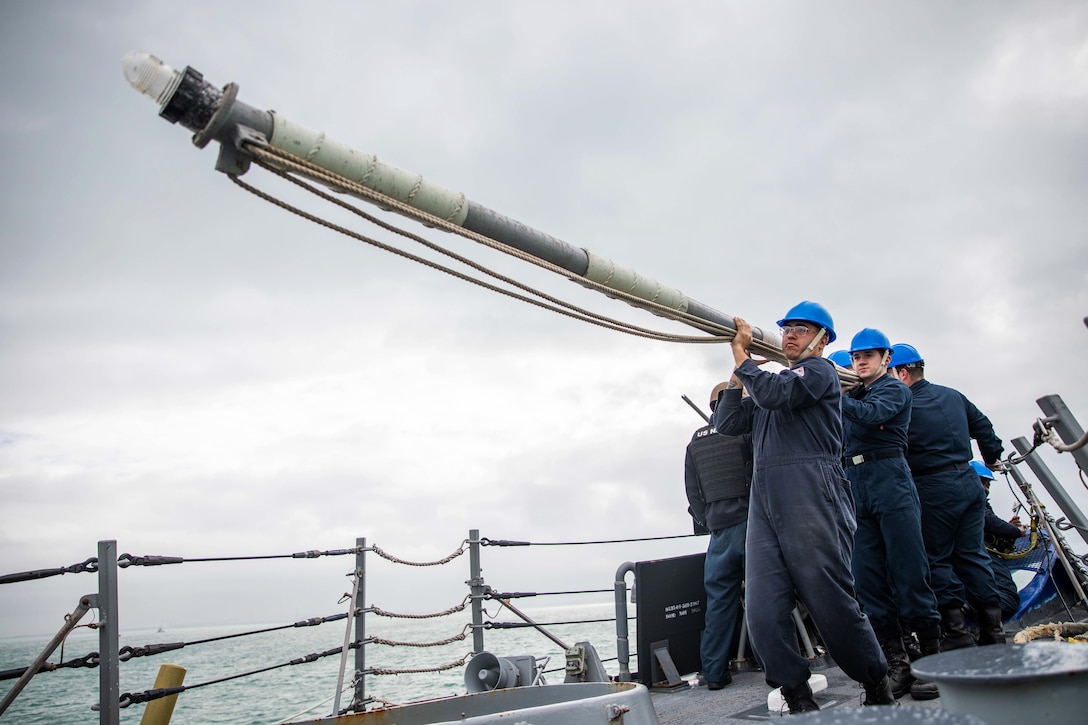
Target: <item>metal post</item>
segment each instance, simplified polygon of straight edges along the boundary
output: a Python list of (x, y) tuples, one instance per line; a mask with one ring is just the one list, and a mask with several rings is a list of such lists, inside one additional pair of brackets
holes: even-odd
[[(1059, 395), (1048, 395), (1036, 400), (1040, 408), (1052, 422), (1054, 429), (1058, 432), (1064, 443), (1071, 444), (1079, 440), (1084, 436), (1085, 432)], [(1088, 445), (1070, 453), (1081, 470), (1088, 473)]]
[[(1062, 395), (1044, 395), (1035, 402), (1051, 422), (1065, 444), (1072, 444), (1084, 437), (1085, 431), (1062, 399)], [(1073, 457), (1079, 467), (1088, 474), (1088, 445), (1073, 451)]]
[(1067, 518), (1075, 527), (1080, 536), (1088, 544), (1088, 521), (1064, 488), (1046, 465), (1035, 452), (1029, 453), (1031, 446), (1028, 440), (1022, 436), (1012, 440), (1015, 449), (1023, 456), (1024, 460)]
[(363, 712), (365, 708), (365, 673), (366, 664), (365, 639), (366, 635), (365, 620), (366, 607), (365, 600), (365, 571), (366, 537), (361, 537), (356, 539), (356, 576), (358, 580), (358, 586), (357, 609), (354, 617), (355, 627), (355, 640), (360, 643), (355, 655), (355, 683), (353, 707), (354, 712)]
[[(1079, 600), (1088, 606), (1088, 597), (1082, 584), (1084, 575), (1070, 562), (1069, 558), (1072, 554), (1059, 530), (1048, 521), (1044, 505), (1038, 498), (1033, 489), (1016, 466), (1010, 466), (1009, 470), (1014, 480), (1025, 496), (1034, 513), (1038, 512), (1041, 525), (1054, 547), (1055, 554), (1062, 565)], [(1029, 447), (1025, 438), (1021, 437), (1013, 440), (1013, 445), (1019, 449)], [(1043, 464), (1039, 463), (1043, 470), (1049, 472)]]
[(627, 604), (626, 599), (627, 590), (625, 577), (628, 572), (634, 571), (635, 566), (633, 562), (625, 562), (618, 569), (615, 575), (614, 589), (617, 639), (617, 658), (619, 666), (619, 672), (617, 680), (621, 682), (630, 682), (632, 678), (630, 667), (630, 651)]
[(469, 531), (470, 579), (465, 583), (470, 587), (471, 609), (471, 617), (473, 637), (473, 651), (478, 654), (484, 651), (483, 618), (483, 606), (482, 602), (485, 592), (480, 559), (480, 543), (479, 530), (474, 529)]
[(79, 604), (66, 619), (65, 623), (41, 653), (35, 659), (30, 666), (25, 669), (17, 682), (0, 702), (0, 715), (3, 714), (29, 682), (39, 671), (53, 653), (65, 640), (70, 632), (75, 628), (86, 613), (96, 605), (97, 595), (86, 595), (80, 599)]
[[(338, 717), (340, 713), (341, 696), (344, 689), (343, 685), (347, 661), (350, 651), (351, 639), (354, 623), (354, 618), (358, 609), (360, 582), (361, 584), (360, 573), (357, 568), (351, 575), (352, 589), (349, 600), (348, 620), (345, 627), (338, 674), (334, 696), (334, 702), (331, 717)], [(353, 673), (353, 683), (355, 678)]]
[(117, 540), (98, 541), (99, 583), (98, 601), (99, 613), (99, 668), (100, 672), (99, 719), (101, 725), (119, 725), (120, 717), (118, 589)]
[(510, 602), (509, 599), (501, 599), (500, 597), (499, 601), (512, 612), (543, 635), (549, 639), (565, 651), (570, 650), (570, 646), (548, 631), (543, 626), (536, 622)]

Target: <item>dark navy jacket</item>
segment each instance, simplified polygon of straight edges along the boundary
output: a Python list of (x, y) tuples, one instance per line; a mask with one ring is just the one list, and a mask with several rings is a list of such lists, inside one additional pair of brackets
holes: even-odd
[(1015, 525), (1003, 519), (994, 512), (987, 499), (984, 529), (984, 534), (987, 545), (1000, 550), (1010, 550), (1016, 539), (1020, 537), (1020, 529)]
[(739, 365), (735, 372), (750, 397), (742, 398), (740, 389), (724, 390), (711, 422), (720, 432), (727, 435), (752, 434), (753, 455), (756, 471), (763, 464), (775, 459), (792, 458), (809, 458), (815, 455), (841, 456), (842, 446), (841, 388), (834, 365), (824, 358), (808, 357), (798, 362), (791, 368), (775, 374), (762, 370), (749, 359)]
[(751, 445), (748, 436), (730, 437), (721, 435), (711, 426), (707, 425), (696, 430), (687, 448), (685, 458), (685, 488), (691, 514), (696, 523), (713, 532), (742, 523), (747, 519), (751, 478)]
[(924, 475), (926, 471), (954, 464), (964, 464), (973, 458), (971, 440), (976, 439), (985, 464), (991, 464), (1000, 459), (1003, 447), (988, 418), (960, 392), (954, 389), (933, 384), (923, 378), (909, 387), (913, 397), (910, 423), (908, 432), (909, 444), (906, 458), (914, 476)]
[(911, 388), (889, 375), (883, 375), (868, 386), (857, 388), (842, 398), (845, 454), (847, 458), (862, 453), (895, 449), (906, 451), (908, 425), (911, 419)]

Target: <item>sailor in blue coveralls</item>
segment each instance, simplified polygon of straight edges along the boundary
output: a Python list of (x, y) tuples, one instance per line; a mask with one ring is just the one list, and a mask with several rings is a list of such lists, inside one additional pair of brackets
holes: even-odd
[[(794, 306), (778, 323), (782, 328), (782, 348), (791, 367), (777, 374), (760, 370), (746, 352), (753, 339), (750, 325), (738, 317), (732, 349), (736, 366), (730, 385), (722, 394), (712, 422), (721, 433), (729, 435), (753, 434), (754, 467), (746, 545), (746, 615), (750, 639), (770, 686), (780, 686), (791, 713), (819, 709), (808, 683), (809, 661), (800, 653), (792, 613), (797, 598), (805, 605), (832, 658), (848, 676), (864, 684), (866, 705), (895, 705), (887, 673), (887, 664), (868, 619), (857, 604), (850, 566), (855, 526), (854, 506), (849, 485), (842, 470), (842, 433), (840, 381), (833, 365), (821, 357), (825, 345), (836, 338), (831, 317), (821, 305), (806, 301)], [(741, 385), (749, 394), (742, 400)]]
[(893, 694), (898, 698), (910, 691), (915, 699), (933, 699), (939, 695), (935, 684), (927, 683), (912, 690), (913, 677), (902, 637), (901, 621), (935, 652), (939, 646), (940, 620), (935, 595), (928, 581), (929, 567), (922, 535), (919, 498), (905, 457), (911, 410), (911, 389), (886, 372), (892, 345), (885, 334), (869, 327), (856, 333), (850, 345), (853, 368), (863, 384), (847, 393), (842, 399), (845, 473), (851, 484), (857, 519), (852, 566), (859, 601), (871, 622), (888, 664)]
[(943, 628), (942, 651), (975, 645), (975, 640), (966, 626), (963, 609), (966, 600), (976, 609), (980, 631), (978, 644), (1005, 643), (999, 597), (983, 542), (983, 534), (986, 500), (978, 476), (968, 463), (972, 456), (971, 439), (976, 440), (987, 466), (996, 465), (1004, 448), (987, 417), (958, 390), (930, 383), (924, 376), (924, 362), (916, 349), (906, 344), (893, 345), (891, 365), (898, 379), (910, 386), (913, 397), (908, 439), (907, 460), (919, 494), (922, 513), (922, 530), (930, 567), (930, 582), (936, 595)]
[[(744, 580), (745, 538), (752, 464), (750, 436), (721, 436), (711, 424), (696, 430), (685, 452), (685, 488), (691, 514), (695, 522), (711, 532), (704, 567), (704, 584), (707, 598), (704, 627), (700, 642), (701, 670), (709, 690), (719, 690), (731, 683), (730, 658), (737, 645), (741, 612), (742, 585)], [(726, 382), (712, 389), (710, 401), (711, 413), (715, 409), (720, 391), (726, 388)]]
[(993, 472), (981, 461), (973, 460), (968, 463), (976, 472), (987, 495), (986, 511), (984, 523), (984, 540), (999, 596), (1003, 619), (1012, 618), (1020, 609), (1019, 591), (1013, 578), (1008, 563), (1000, 552), (1010, 552), (1015, 546), (1016, 540), (1026, 535), (1027, 531), (1021, 524), (1018, 516), (1014, 516), (1010, 521), (1006, 521), (994, 513), (988, 499), (990, 485), (994, 478)]

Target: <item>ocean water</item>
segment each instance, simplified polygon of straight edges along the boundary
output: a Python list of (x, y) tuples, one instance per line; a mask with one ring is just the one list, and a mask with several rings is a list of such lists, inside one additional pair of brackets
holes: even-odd
[[(171, 725), (194, 723), (267, 724), (330, 715), (340, 663), (337, 655), (189, 690), (179, 695)], [(291, 629), (189, 646), (160, 655), (135, 658), (120, 664), (120, 693), (151, 690), (160, 665), (170, 663), (186, 668), (186, 687), (269, 667), (342, 646), (346, 622), (333, 622), (314, 627)], [(37, 674), (0, 719), (0, 723), (53, 724), (98, 723), (98, 713), (90, 709), (98, 701), (99, 669), (68, 668)], [(465, 693), (464, 665), (443, 672), (366, 676), (366, 695), (398, 703)], [(552, 683), (563, 681), (564, 654), (554, 642), (532, 628), (485, 631), (485, 650), (500, 656), (533, 655), (539, 662), (548, 656), (545, 678)], [(468, 610), (446, 617), (423, 620), (396, 619), (367, 615), (367, 636), (407, 642), (433, 642), (461, 634), (470, 617)], [(464, 640), (437, 647), (422, 648), (371, 644), (366, 649), (368, 667), (391, 669), (425, 668), (456, 661), (472, 651), (471, 633)], [(609, 622), (547, 626), (547, 630), (569, 645), (586, 639), (594, 645), (611, 675), (617, 673), (615, 623)], [(193, 642), (267, 627), (247, 625), (179, 629), (162, 632), (152, 630), (123, 632), (120, 645), (136, 647), (165, 642)], [(612, 601), (538, 608), (518, 607), (540, 623), (613, 618)], [(0, 640), (0, 670), (26, 667), (42, 651), (51, 637), (21, 637)], [(64, 652), (65, 660), (81, 657), (98, 650), (98, 633), (79, 628), (68, 637)], [(140, 703), (121, 710), (121, 723), (139, 724), (145, 705)], [(349, 684), (354, 664), (354, 652), (348, 658), (345, 688)], [(0, 680), (0, 692), (7, 693), (17, 680)], [(519, 621), (504, 609), (498, 621)], [(351, 691), (342, 694), (341, 707), (351, 703)], [(630, 623), (634, 670), (634, 621)], [(60, 662), (59, 649), (49, 661)]]

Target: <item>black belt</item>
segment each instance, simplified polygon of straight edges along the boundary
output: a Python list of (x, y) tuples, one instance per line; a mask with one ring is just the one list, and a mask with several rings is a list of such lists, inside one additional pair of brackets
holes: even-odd
[(905, 454), (900, 450), (889, 450), (872, 452), (868, 452), (843, 458), (843, 465), (847, 467), (859, 465), (862, 463), (876, 460), (889, 459), (903, 456)]
[(912, 471), (913, 477), (921, 477), (956, 471), (964, 470), (970, 467), (967, 462), (961, 462), (939, 467)]

